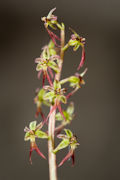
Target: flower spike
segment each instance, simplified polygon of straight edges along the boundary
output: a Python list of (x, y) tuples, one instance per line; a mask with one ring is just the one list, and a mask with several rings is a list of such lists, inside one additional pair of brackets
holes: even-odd
[[(65, 162), (71, 160), (72, 167), (75, 163), (75, 150), (79, 144), (76, 135), (73, 134), (71, 130), (67, 129), (63, 129), (68, 125), (70, 125), (72, 121), (75, 116), (74, 111), (74, 104), (75, 103), (71, 102), (64, 111), (63, 107), (68, 103), (70, 97), (80, 89), (85, 82), (83, 77), (87, 71), (87, 67), (82, 73), (78, 73), (79, 70), (84, 64), (86, 56), (85, 55), (85, 39), (78, 34), (70, 27), (71, 35), (67, 43), (65, 44), (66, 35), (64, 23), (59, 23), (58, 18), (54, 13), (57, 7), (51, 9), (47, 15), (41, 18), (43, 22), (45, 30), (50, 38), (49, 42), (41, 48), (41, 53), (39, 57), (35, 58), (35, 64), (37, 73), (37, 77), (42, 83), (42, 88), (37, 88), (35, 92), (34, 102), (36, 106), (35, 118), (42, 118), (41, 122), (37, 124), (37, 120), (30, 122), (29, 127), (25, 127), (24, 131), (25, 135), (24, 140), (26, 141), (30, 141), (29, 160), (30, 164), (32, 164), (32, 158), (33, 152), (40, 156), (44, 159), (46, 159), (46, 157), (39, 148), (38, 139), (46, 139), (48, 146), (48, 155), (49, 175), (50, 179), (57, 179), (57, 167), (61, 167)], [(81, 53), (81, 58), (78, 66), (77, 67), (77, 72), (69, 77), (65, 78), (61, 80), (63, 66), (64, 62), (65, 52), (70, 46), (76, 52), (80, 47)], [(67, 152), (65, 156), (59, 161), (61, 162), (56, 163), (56, 153), (65, 148), (66, 148)], [(47, 109), (43, 107), (47, 105), (48, 110), (47, 117), (44, 113)], [(59, 140), (59, 142), (56, 147), (55, 140), (56, 136)], [(44, 132), (42, 128), (45, 128)], [(67, 84), (68, 86), (69, 89), (67, 89)], [(65, 133), (60, 133), (63, 131)]]

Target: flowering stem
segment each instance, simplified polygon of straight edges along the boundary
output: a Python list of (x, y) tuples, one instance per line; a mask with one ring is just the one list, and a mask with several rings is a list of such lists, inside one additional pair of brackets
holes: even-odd
[[(49, 176), (50, 180), (57, 180), (57, 169), (56, 160), (56, 156), (53, 152), (55, 144), (54, 138), (55, 126), (55, 120), (56, 110), (54, 110), (51, 114), (49, 118), (48, 129), (49, 140), (48, 141), (48, 150), (49, 166)], [(56, 74), (55, 79), (59, 81), (60, 79), (62, 67), (63, 62), (64, 52), (62, 49), (64, 46), (65, 39), (65, 35), (64, 26), (61, 30), (61, 50), (60, 54), (61, 60), (59, 62), (59, 72)], [(51, 106), (50, 111), (52, 108)]]

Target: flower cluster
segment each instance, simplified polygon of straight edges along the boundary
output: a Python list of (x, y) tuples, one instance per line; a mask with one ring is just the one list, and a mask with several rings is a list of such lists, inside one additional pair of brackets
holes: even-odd
[[(68, 159), (72, 158), (72, 163), (74, 166), (74, 154), (75, 150), (79, 144), (77, 141), (77, 137), (73, 134), (71, 130), (67, 129), (64, 129), (67, 125), (71, 124), (72, 121), (75, 116), (74, 113), (74, 103), (70, 102), (65, 111), (62, 106), (66, 106), (69, 100), (69, 98), (85, 84), (83, 77), (87, 71), (87, 67), (82, 73), (78, 72), (78, 71), (69, 77), (65, 78), (61, 80), (57, 77), (60, 77), (62, 68), (63, 60), (63, 55), (69, 47), (73, 47), (74, 52), (80, 47), (82, 48), (82, 57), (79, 65), (77, 71), (84, 65), (85, 59), (85, 39), (77, 34), (74, 30), (70, 28), (72, 34), (68, 42), (64, 47), (65, 41), (64, 43), (65, 38), (61, 36), (63, 36), (65, 29), (64, 23), (58, 23), (57, 16), (53, 15), (55, 8), (50, 11), (46, 17), (42, 17), (42, 20), (44, 23), (45, 28), (50, 36), (51, 39), (49, 43), (43, 47), (40, 57), (35, 59), (37, 75), (39, 80), (42, 74), (42, 89), (38, 88), (35, 95), (34, 102), (36, 105), (36, 112), (35, 117), (39, 119), (39, 115), (41, 116), (43, 121), (37, 125), (37, 120), (33, 121), (29, 124), (29, 128), (25, 126), (24, 132), (25, 130), (25, 136), (24, 140), (26, 141), (30, 140), (30, 146), (29, 159), (32, 165), (31, 155), (34, 150), (43, 158), (47, 159), (39, 149), (36, 143), (36, 138), (41, 139), (46, 139), (52, 142), (53, 148), (51, 152), (55, 155), (58, 151), (67, 147), (69, 150), (67, 154), (59, 164), (58, 167), (62, 166)], [(59, 145), (55, 148), (54, 144), (55, 144), (48, 130), (43, 131), (41, 130), (44, 126), (48, 126), (50, 122), (50, 117), (55, 111), (54, 119), (51, 118), (53, 120), (59, 124), (52, 129), (53, 136), (55, 135), (62, 140)], [(44, 115), (43, 106), (47, 106), (50, 109), (46, 116)], [(61, 38), (52, 31), (57, 29), (60, 30)], [(64, 87), (65, 83), (68, 83), (69, 86), (69, 90)], [(61, 45), (57, 45), (57, 40), (60, 41)], [(63, 129), (65, 134), (59, 134)], [(46, 79), (49, 82), (46, 85)]]

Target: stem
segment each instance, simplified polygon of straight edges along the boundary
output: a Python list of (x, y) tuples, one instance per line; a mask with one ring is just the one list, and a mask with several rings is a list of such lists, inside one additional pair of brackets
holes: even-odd
[[(54, 135), (55, 129), (55, 120), (56, 110), (54, 110), (50, 116), (49, 118), (48, 129), (49, 140), (48, 141), (48, 150), (49, 166), (49, 176), (50, 180), (57, 180), (57, 169), (56, 160), (56, 156), (53, 152), (55, 145)], [(64, 46), (65, 38), (65, 33), (64, 29), (65, 28), (61, 29), (61, 50), (60, 54), (61, 60), (59, 62), (59, 71), (60, 69), (59, 73), (57, 73), (55, 77), (57, 81), (58, 80), (59, 81), (60, 79), (62, 67), (64, 54), (64, 51), (62, 50)], [(52, 109), (52, 108), (53, 107), (49, 108)]]
[(69, 123), (64, 123), (66, 124), (62, 124), (55, 128), (55, 132), (57, 132), (57, 134), (61, 132), (61, 130)]
[(57, 180), (57, 169), (56, 160), (56, 156), (53, 152), (54, 146), (54, 137), (55, 121), (55, 117), (56, 111), (54, 111), (50, 116), (49, 120), (48, 129), (49, 138), (48, 143), (48, 149), (49, 165), (49, 174), (50, 180)]

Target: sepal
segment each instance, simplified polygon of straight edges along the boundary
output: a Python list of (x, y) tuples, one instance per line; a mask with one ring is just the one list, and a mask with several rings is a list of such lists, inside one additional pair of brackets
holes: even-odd
[(48, 139), (48, 135), (44, 132), (40, 130), (37, 130), (35, 133), (35, 135), (38, 137), (36, 138)]
[(46, 138), (44, 139), (48, 138), (48, 135), (44, 132), (40, 130), (43, 126), (45, 124), (43, 123), (42, 122), (37, 125), (37, 123), (38, 122), (34, 121), (29, 124), (29, 128), (25, 127), (24, 131), (26, 132), (25, 135), (25, 136), (24, 140), (26, 141), (30, 140), (30, 146), (29, 159), (32, 165), (32, 163), (31, 156), (33, 151), (35, 150), (42, 158), (46, 159), (46, 157), (42, 154), (37, 145), (35, 141), (37, 137), (38, 138), (42, 138), (42, 139)]
[(68, 129), (64, 129), (65, 132), (68, 138), (72, 138), (73, 136), (73, 135), (72, 131)]
[(67, 139), (66, 139), (62, 140), (62, 142), (54, 149), (53, 153), (55, 153), (55, 154), (60, 150), (66, 148), (69, 144), (69, 140)]
[(37, 121), (32, 121), (34, 122), (30, 122), (29, 126), (30, 130), (35, 131), (36, 127)]
[[(67, 109), (65, 110), (67, 111), (63, 111), (63, 113), (68, 124), (69, 123), (70, 123), (74, 116), (73, 112), (74, 114), (74, 106), (73, 102), (71, 102)], [(62, 121), (64, 120), (61, 114), (58, 112), (56, 115), (56, 120), (61, 121)], [(65, 122), (63, 122), (63, 123), (64, 123)]]

